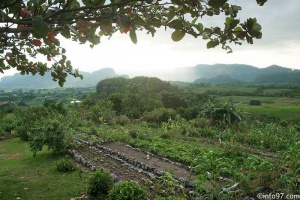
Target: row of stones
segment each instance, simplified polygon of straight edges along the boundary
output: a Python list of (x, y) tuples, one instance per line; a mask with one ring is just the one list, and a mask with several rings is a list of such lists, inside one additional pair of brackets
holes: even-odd
[[(128, 166), (129, 167), (136, 169), (140, 172), (142, 172), (146, 174), (150, 177), (154, 177), (155, 175), (162, 176), (168, 172), (164, 172), (154, 167), (148, 165), (144, 163), (131, 158), (119, 152), (115, 151), (114, 150), (103, 146), (98, 144), (95, 144), (95, 145), (91, 147), (93, 149), (97, 151), (97, 150), (103, 152), (108, 156), (119, 161), (120, 162)], [(174, 179), (182, 183), (184, 183), (185, 186), (190, 187), (194, 187), (194, 185), (192, 182), (188, 181), (181, 177), (178, 177), (172, 174), (171, 174)], [(132, 148), (132, 147), (128, 145), (127, 147)], [(154, 155), (150, 155), (153, 157), (154, 157)]]
[(168, 162), (176, 166), (184, 168), (189, 171), (190, 169), (190, 167), (188, 166), (183, 165), (183, 164), (178, 162), (174, 162), (168, 159), (169, 158), (162, 157), (158, 157), (155, 155), (147, 151), (146, 152), (141, 150), (142, 149), (136, 148), (135, 148), (127, 144), (122, 144), (124, 143), (116, 142), (119, 144), (132, 149), (138, 151), (142, 152), (152, 157), (156, 157), (156, 158), (160, 159), (165, 162)]
[[(115, 151), (111, 149), (98, 144), (94, 144), (92, 145), (88, 142), (77, 138), (77, 142), (89, 146), (90, 149), (96, 152), (100, 152), (105, 153), (105, 155), (114, 159), (125, 165), (129, 168), (136, 170), (140, 173), (143, 173), (147, 175), (151, 178), (155, 178), (155, 174), (159, 176), (165, 175), (163, 174), (167, 172), (160, 171), (160, 170), (143, 163), (134, 159), (132, 159), (119, 152)], [(97, 169), (98, 168), (104, 168), (100, 166), (101, 165), (96, 166), (92, 164), (92, 162), (85, 159), (74, 150), (69, 150), (69, 154), (73, 156), (76, 162), (80, 163), (87, 167), (93, 171)], [(174, 179), (186, 184), (184, 185), (191, 188), (193, 188), (196, 186), (191, 182), (187, 181), (183, 178), (172, 175)], [(234, 190), (238, 188), (239, 184), (237, 183), (232, 186), (228, 188), (223, 188), (219, 195), (220, 196)], [(160, 158), (166, 162), (169, 162), (179, 166), (178, 164), (183, 165), (179, 163), (173, 162), (166, 158)], [(254, 200), (254, 198), (252, 197), (246, 196), (242, 199), (245, 200)], [(129, 148), (131, 148), (138, 151), (142, 151), (140, 149), (131, 147), (130, 145), (123, 145)], [(116, 182), (118, 179), (113, 173), (112, 176)], [(155, 155), (148, 152), (146, 154), (150, 154), (153, 158)]]
[[(98, 144), (91, 144), (88, 142), (81, 139), (76, 139), (77, 143), (82, 144), (87, 146), (92, 150), (96, 152), (103, 153), (107, 156), (112, 158), (118, 161), (126, 166), (139, 172), (139, 173), (143, 173), (147, 175), (148, 177), (153, 178), (157, 175), (158, 176), (163, 176), (165, 172), (162, 171), (154, 167), (148, 165), (144, 163), (128, 157), (125, 155), (112, 149), (103, 146)], [(85, 166), (86, 166), (92, 170), (93, 170), (102, 166), (94, 166), (91, 162), (86, 160), (81, 156), (77, 154), (76, 153), (74, 157), (74, 151), (76, 150), (72, 150), (71, 154), (77, 162), (81, 163)], [(195, 186), (193, 182), (188, 181), (181, 177), (178, 177), (174, 175), (172, 175), (173, 178), (178, 181), (185, 185), (187, 187), (193, 188)], [(173, 162), (166, 158), (161, 158), (163, 161), (172, 163), (172, 164), (183, 167), (182, 163)], [(140, 149), (131, 147), (130, 145), (123, 145), (129, 148), (133, 149), (137, 151), (141, 151)], [(146, 153), (152, 157), (155, 157), (155, 155), (148, 152)], [(118, 143), (122, 145), (124, 144), (120, 143)]]

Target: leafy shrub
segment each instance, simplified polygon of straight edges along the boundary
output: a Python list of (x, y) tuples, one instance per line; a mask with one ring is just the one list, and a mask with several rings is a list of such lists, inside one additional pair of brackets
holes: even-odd
[(70, 160), (65, 158), (62, 158), (58, 160), (56, 164), (56, 167), (59, 172), (64, 172), (71, 171), (75, 170), (75, 165)]
[(175, 119), (175, 118), (177, 114), (173, 109), (167, 108), (160, 108), (156, 109), (152, 110), (154, 111), (147, 112), (143, 115), (143, 119), (147, 122), (152, 123), (156, 123), (161, 124), (163, 122), (168, 122), (169, 119)]
[(91, 127), (90, 132), (91, 135), (97, 135), (97, 129), (95, 127)]
[(180, 108), (177, 110), (180, 116), (186, 119), (186, 120), (190, 120), (196, 118), (197, 118), (197, 117), (200, 113), (200, 109), (198, 107), (184, 108), (180, 107), (182, 108)]
[(0, 129), (0, 137), (4, 136), (5, 135), (5, 131), (2, 129)]
[(110, 192), (109, 196), (109, 200), (147, 200), (148, 198), (147, 192), (142, 188), (141, 187), (137, 182), (133, 181), (128, 181), (124, 182), (115, 186), (113, 190)]
[(94, 196), (104, 196), (108, 195), (110, 190), (113, 188), (114, 182), (112, 177), (107, 171), (103, 170), (96, 170), (90, 178), (89, 177), (88, 184), (88, 193)]
[(6, 131), (10, 131), (9, 132), (14, 129), (17, 125), (16, 123), (17, 117), (15, 114), (11, 113), (8, 114), (7, 114), (2, 118), (2, 122), (1, 125), (2, 125), (4, 130)]
[(124, 126), (130, 122), (129, 118), (127, 116), (123, 115), (116, 117), (116, 124), (118, 124)]
[(164, 133), (160, 135), (160, 138), (165, 139), (171, 139), (171, 135), (166, 133)]
[(19, 138), (20, 136), (20, 139), (24, 141), (28, 141), (30, 136), (29, 135), (30, 127), (29, 127), (25, 125), (21, 125), (17, 127), (16, 128), (16, 133)]
[(138, 135), (136, 130), (132, 129), (134, 130), (130, 130), (129, 132), (129, 136), (130, 134), (131, 138), (135, 138), (133, 139), (137, 138)]
[(72, 139), (71, 137), (72, 129), (69, 128), (64, 121), (64, 117), (61, 115), (56, 115), (54, 116), (50, 115), (45, 118), (43, 118), (37, 121), (34, 125), (31, 130), (31, 134), (30, 139), (29, 146), (35, 157), (37, 151), (41, 151), (43, 146), (47, 145), (49, 150), (53, 150), (54, 154), (63, 152), (71, 143)]

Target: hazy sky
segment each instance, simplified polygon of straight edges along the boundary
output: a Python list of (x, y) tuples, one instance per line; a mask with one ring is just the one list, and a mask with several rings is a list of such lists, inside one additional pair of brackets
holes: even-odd
[[(138, 32), (138, 44), (134, 45), (130, 40), (129, 35), (125, 34), (114, 35), (110, 40), (103, 38), (101, 43), (97, 46), (91, 49), (86, 45), (81, 45), (75, 44), (70, 41), (63, 42), (62, 44), (68, 46), (67, 51), (73, 65), (83, 71), (94, 71), (101, 68), (108, 67), (113, 67), (119, 73), (133, 74), (140, 73), (144, 71), (169, 70), (175, 69), (181, 67), (190, 67), (198, 64), (231, 63), (250, 64), (262, 68), (275, 64), (296, 69), (300, 69), (300, 13), (299, 15), (300, 0), (270, 0), (262, 7), (257, 5), (255, 0), (231, 0), (232, 3), (242, 6), (242, 11), (240, 11), (240, 17), (241, 21), (245, 21), (248, 17), (257, 17), (258, 21), (262, 26), (263, 36), (262, 40), (255, 40), (253, 45), (245, 43), (241, 46), (233, 46), (234, 53), (228, 54), (219, 47), (212, 49), (206, 49), (206, 42), (200, 38), (196, 39), (188, 35), (182, 40), (176, 43), (172, 41), (170, 36), (171, 32), (162, 30), (157, 33), (154, 38), (142, 32)], [(223, 28), (223, 21), (213, 18), (209, 18), (202, 23), (208, 26), (216, 25), (220, 24)]]
[[(105, 38), (101, 38), (101, 43), (92, 49), (87, 45), (80, 45), (74, 42), (63, 39), (60, 40), (62, 45), (67, 49), (67, 55), (74, 67), (82, 71), (90, 72), (107, 67), (111, 67), (115, 69), (118, 74), (141, 75), (145, 75), (145, 72), (151, 72), (159, 70), (172, 70), (181, 67), (191, 67), (199, 64), (232, 63), (247, 64), (262, 68), (269, 66), (274, 64), (295, 69), (300, 69), (300, 16), (299, 12), (300, 4), (300, 0), (270, 0), (262, 7), (257, 5), (255, 0), (230, 0), (230, 2), (242, 7), (239, 17), (243, 21), (250, 17), (256, 17), (262, 26), (263, 38), (259, 40), (255, 40), (253, 45), (247, 44), (245, 40), (242, 46), (232, 46), (234, 52), (230, 54), (218, 47), (211, 49), (206, 49), (206, 41), (189, 36), (178, 42), (173, 42), (171, 38), (171, 32), (162, 30), (158, 31), (154, 38), (142, 32), (137, 32), (138, 40), (138, 44), (133, 44), (130, 39), (128, 34), (116, 34), (109, 40)], [(223, 28), (223, 21), (213, 18), (209, 18), (202, 22), (205, 26), (221, 25)]]

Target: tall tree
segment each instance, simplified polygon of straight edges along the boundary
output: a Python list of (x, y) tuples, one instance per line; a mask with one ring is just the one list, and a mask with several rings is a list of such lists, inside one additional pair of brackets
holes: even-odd
[[(128, 34), (133, 43), (137, 43), (137, 36), (136, 31), (145, 30), (153, 36), (158, 28), (173, 29), (171, 37), (175, 42), (179, 41), (187, 34), (207, 40), (207, 48), (213, 48), (219, 45), (230, 53), (232, 50), (227, 43), (241, 44), (245, 40), (252, 45), (253, 38), (260, 39), (262, 36), (261, 27), (255, 18), (250, 18), (243, 22), (238, 19), (237, 14), (242, 7), (228, 3), (228, 0), (112, 0), (108, 1), (102, 0), (1, 0), (0, 5), (0, 72), (13, 68), (19, 70), (21, 74), (34, 74), (38, 73), (44, 75), (45, 72), (50, 71), (54, 81), (57, 81), (61, 87), (65, 81), (68, 74), (82, 78), (78, 71), (73, 69), (70, 61), (66, 58), (65, 54), (66, 50), (61, 46), (57, 36), (61, 35), (76, 42), (83, 43), (90, 43), (91, 47), (100, 43), (100, 37), (105, 36), (110, 37), (117, 32)], [(223, 28), (219, 27), (204, 27), (200, 20), (205, 16), (215, 16), (223, 13), (225, 16), (225, 25)], [(39, 54), (45, 56), (50, 63), (36, 62), (34, 58)], [(261, 7), (268, 0), (256, 0)]]

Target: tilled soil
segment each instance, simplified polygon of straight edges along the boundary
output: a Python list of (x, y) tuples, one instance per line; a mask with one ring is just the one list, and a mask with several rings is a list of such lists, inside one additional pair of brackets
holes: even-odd
[(112, 143), (105, 143), (101, 145), (108, 148), (121, 153), (132, 159), (134, 159), (153, 167), (158, 169), (161, 171), (165, 171), (170, 172), (177, 177), (178, 177), (185, 180), (190, 180), (190, 178), (193, 182), (195, 180), (195, 176), (191, 174), (190, 169), (189, 171), (187, 167), (182, 164), (175, 162), (173, 162), (165, 158), (162, 158), (156, 155), (154, 155), (148, 152), (143, 151), (139, 149), (137, 149), (131, 148), (126, 145), (114, 142), (110, 142)]
[[(132, 148), (131, 146), (115, 142), (104, 143), (102, 144), (93, 145), (86, 143), (78, 142), (80, 143), (79, 147), (75, 149), (76, 153), (82, 157), (81, 161), (84, 160), (85, 166), (91, 166), (90, 169), (94, 170), (98, 168), (103, 168), (109, 171), (117, 182), (121, 181), (134, 180), (145, 187), (150, 195), (150, 199), (155, 199), (156, 195), (164, 196), (168, 196), (168, 188), (161, 188), (163, 185), (159, 178), (166, 172), (170, 172), (171, 176), (177, 180), (180, 185), (174, 186), (180, 188), (177, 192), (188, 194), (184, 196), (191, 200), (193, 195), (192, 189), (195, 178), (190, 172), (187, 166), (176, 162), (173, 162), (167, 159), (136, 148)], [(151, 184), (149, 184), (149, 180), (151, 180)], [(176, 194), (176, 191), (171, 195)]]
[(83, 157), (87, 160), (91, 161), (95, 166), (101, 167), (107, 170), (112, 174), (115, 175), (118, 180), (123, 181), (130, 180), (134, 180), (140, 183), (141, 184), (143, 179), (147, 178), (149, 177), (145, 174), (141, 173), (136, 170), (132, 168), (127, 167), (126, 165), (122, 164), (115, 159), (112, 158), (108, 156), (103, 152), (99, 152), (93, 151), (87, 146), (77, 148), (77, 152)]

